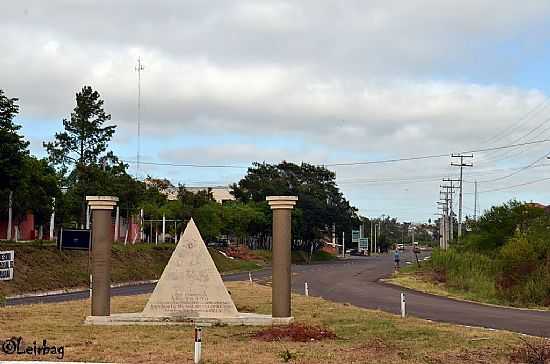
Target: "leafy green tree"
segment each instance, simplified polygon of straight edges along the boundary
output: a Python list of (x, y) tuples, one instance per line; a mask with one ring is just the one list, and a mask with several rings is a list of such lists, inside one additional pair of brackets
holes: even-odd
[(215, 202), (209, 202), (197, 208), (193, 212), (193, 217), (196, 222), (199, 229), (203, 237), (207, 240), (211, 240), (216, 238), (221, 232), (223, 226), (222, 215), (222, 206)]
[(483, 214), (477, 221), (471, 220), (467, 220), (467, 225), (470, 232), (465, 236), (464, 243), (469, 249), (481, 251), (488, 253), (496, 253), (498, 248), (504, 245), (508, 239), (512, 237), (516, 231), (523, 232), (527, 230), (531, 221), (544, 215), (544, 209), (527, 203), (512, 200), (504, 204), (498, 206), (494, 206)]
[(306, 244), (320, 239), (329, 233), (333, 223), (337, 228), (337, 232), (349, 231), (359, 223), (356, 209), (346, 200), (336, 185), (334, 172), (330, 171), (322, 166), (316, 166), (305, 163), (299, 165), (282, 161), (277, 166), (264, 163), (255, 163), (248, 170), (247, 174), (239, 183), (232, 186), (236, 198), (245, 203), (252, 201), (266, 205), (265, 197), (271, 195), (298, 195), (298, 201), (293, 216), (293, 227), (296, 240), (301, 241)]
[(44, 159), (37, 159), (31, 156), (27, 156), (24, 160), (22, 168), (22, 176), (16, 189), (15, 189), (13, 206), (14, 220), (17, 221), (24, 217), (28, 211), (32, 211), (35, 220), (35, 224), (40, 225), (47, 223), (52, 212), (52, 198), (60, 196), (60, 191), (58, 187), (58, 179), (55, 171), (52, 167), (48, 165), (48, 161)]
[(16, 103), (18, 99), (14, 98), (9, 98), (4, 95), (4, 91), (0, 88), (0, 174), (3, 178), (0, 178), (0, 191), (8, 189), (12, 190), (18, 185), (25, 159), (28, 154), (28, 144), (18, 132), (21, 127), (13, 122), (14, 117), (18, 114), (19, 108)]

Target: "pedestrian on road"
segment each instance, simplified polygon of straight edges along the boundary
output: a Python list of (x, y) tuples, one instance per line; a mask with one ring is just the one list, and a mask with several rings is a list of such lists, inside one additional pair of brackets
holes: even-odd
[(395, 268), (398, 269), (399, 269), (400, 265), (399, 266), (400, 262), (400, 255), (399, 250), (396, 249), (394, 255)]

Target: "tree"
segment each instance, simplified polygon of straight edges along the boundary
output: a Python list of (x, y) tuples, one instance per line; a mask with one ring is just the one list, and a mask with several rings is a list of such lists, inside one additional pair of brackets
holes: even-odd
[(8, 189), (13, 190), (18, 184), (25, 158), (28, 154), (27, 148), (29, 143), (24, 140), (22, 136), (18, 134), (18, 130), (22, 127), (13, 122), (14, 117), (18, 114), (19, 108), (16, 103), (18, 99), (5, 96), (3, 90), (0, 88), (0, 174), (3, 178), (0, 178), (0, 191)]
[(60, 191), (57, 184), (57, 176), (55, 171), (48, 163), (46, 159), (38, 159), (31, 156), (26, 156), (22, 168), (22, 176), (16, 189), (14, 195), (13, 213), (15, 221), (19, 220), (25, 216), (28, 210), (33, 212), (35, 224), (40, 225), (47, 223), (52, 212), (52, 198), (60, 196)]
[(103, 126), (103, 124), (111, 119), (111, 114), (106, 114), (103, 108), (104, 101), (100, 98), (100, 94), (89, 86), (84, 86), (81, 91), (76, 93), (76, 106), (69, 120), (63, 119), (64, 132), (56, 133), (54, 142), (43, 143), (48, 152), (50, 160), (53, 164), (65, 168), (72, 164), (79, 166), (85, 166), (96, 164), (101, 156), (106, 150), (109, 142), (114, 134), (116, 126)]
[(359, 223), (357, 209), (350, 205), (336, 185), (334, 172), (330, 171), (324, 167), (303, 163), (299, 165), (283, 161), (277, 165), (272, 165), (264, 163), (255, 163), (248, 170), (247, 174), (239, 183), (232, 186), (235, 197), (242, 202), (254, 201), (258, 203), (266, 204), (265, 197), (271, 195), (298, 195), (298, 201), (293, 216), (293, 228), (295, 240), (299, 241), (305, 246), (312, 242), (317, 241), (329, 234), (333, 223), (337, 228), (337, 232), (349, 231)]
[[(86, 212), (86, 205), (85, 196), (97, 194), (102, 187), (107, 185), (100, 182), (106, 182), (100, 178), (105, 176), (106, 164), (115, 161), (113, 171), (120, 172), (122, 166), (111, 152), (104, 154), (115, 131), (116, 126), (104, 126), (104, 123), (111, 119), (110, 114), (106, 114), (103, 108), (104, 101), (100, 98), (100, 94), (89, 86), (84, 86), (81, 91), (76, 93), (76, 106), (72, 112), (69, 120), (63, 119), (64, 132), (56, 133), (54, 142), (45, 142), (44, 146), (47, 150), (50, 162), (59, 168), (60, 174), (67, 179), (63, 181), (64, 185), (69, 188), (70, 192), (66, 199), (66, 206), (71, 215), (76, 214), (79, 205), (80, 215), (80, 222), (84, 223)], [(70, 170), (71, 165), (74, 169)]]

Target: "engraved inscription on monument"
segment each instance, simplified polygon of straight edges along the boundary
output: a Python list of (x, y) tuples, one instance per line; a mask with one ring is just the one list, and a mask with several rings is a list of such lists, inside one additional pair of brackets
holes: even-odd
[(146, 316), (179, 316), (192, 318), (205, 317), (237, 317), (238, 313), (232, 300), (192, 218), (186, 228), (161, 277), (143, 312)]

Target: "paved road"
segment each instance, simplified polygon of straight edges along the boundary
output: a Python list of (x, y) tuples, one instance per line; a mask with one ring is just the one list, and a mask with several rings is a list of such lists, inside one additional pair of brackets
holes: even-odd
[[(361, 307), (380, 310), (398, 314), (400, 309), (400, 293), (403, 289), (380, 283), (379, 279), (390, 274), (393, 269), (392, 256), (380, 256), (378, 257), (355, 257), (343, 262), (321, 264), (293, 266), (292, 270), (294, 274), (292, 279), (293, 289), (300, 294), (304, 292), (304, 282), (308, 282), (310, 295), (322, 297), (337, 302), (349, 303)], [(507, 330), (539, 336), (550, 337), (550, 312), (540, 312), (494, 307), (452, 300), (408, 290), (404, 290), (406, 293), (407, 311), (409, 315), (437, 321)], [(45, 302), (57, 302), (88, 298), (88, 291), (40, 298), (25, 298), (7, 301), (9, 305)], [(132, 295), (152, 292), (154, 284), (116, 288), (112, 290), (112, 295)], [(271, 271), (268, 269), (253, 273), (253, 279), (260, 281), (270, 280)], [(224, 276), (225, 281), (248, 280), (248, 273)], [(412, 260), (412, 256), (405, 252), (402, 258)]]

